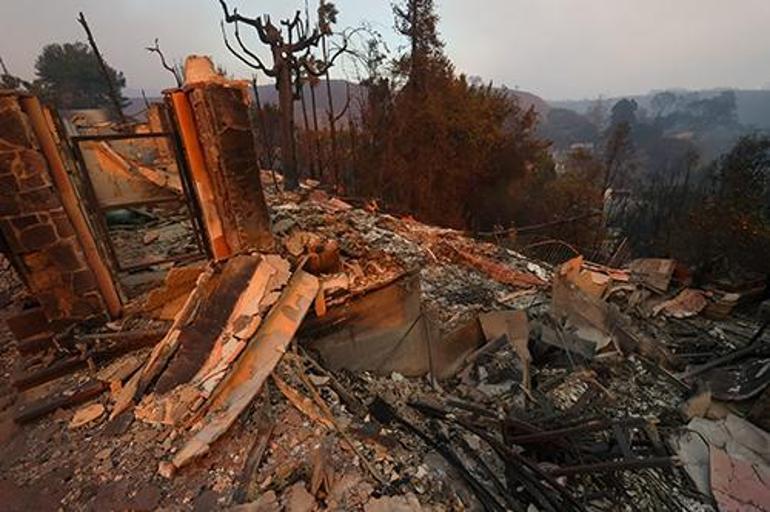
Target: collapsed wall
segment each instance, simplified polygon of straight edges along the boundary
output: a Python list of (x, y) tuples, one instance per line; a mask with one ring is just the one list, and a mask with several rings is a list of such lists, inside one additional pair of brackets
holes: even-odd
[[(0, 91), (0, 220), (3, 248), (39, 306), (7, 321), (23, 352), (31, 352), (51, 346), (53, 334), (65, 327), (88, 319), (120, 317), (122, 306), (114, 275), (104, 258), (105, 252), (82, 210), (83, 205), (72, 184), (57, 144), (54, 126), (35, 97), (14, 91)], [(161, 105), (150, 112), (150, 129), (158, 133), (178, 131), (189, 165), (179, 171), (186, 173), (198, 199), (192, 206), (202, 221), (214, 260), (222, 260), (251, 250), (268, 251), (273, 248), (270, 220), (263, 192), (249, 112), (250, 96), (246, 82), (228, 81), (215, 73), (209, 59), (189, 60), (205, 64), (182, 88), (168, 92), (166, 100), (172, 111), (176, 127), (165, 123)], [(161, 154), (173, 155), (173, 146), (158, 148)]]
[[(105, 265), (96, 252), (96, 246), (79, 208), (59, 155), (50, 153), (56, 150), (48, 126), (41, 126), (42, 110), (36, 98), (8, 92), (0, 92), (0, 228), (7, 253), (21, 277), (40, 306), (36, 312), (39, 323), (50, 323), (54, 328), (95, 317), (105, 318), (119, 314), (120, 301)], [(8, 322), (18, 339), (41, 334), (32, 328), (29, 313), (25, 320)], [(52, 163), (52, 157), (60, 160)]]

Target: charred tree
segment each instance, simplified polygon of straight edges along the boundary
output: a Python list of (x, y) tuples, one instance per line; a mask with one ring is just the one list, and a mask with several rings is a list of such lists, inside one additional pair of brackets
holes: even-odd
[(265, 161), (270, 171), (274, 187), (276, 193), (281, 193), (278, 184), (275, 172), (274, 159), (274, 149), (272, 141), (272, 136), (268, 133), (267, 124), (265, 117), (265, 113), (262, 106), (256, 74), (252, 79), (252, 86), (255, 99), (256, 114), (259, 127), (259, 131), (260, 146), (265, 156)]
[(309, 83), (313, 122), (313, 140), (315, 148), (316, 167), (318, 174), (318, 180), (322, 179), (324, 173), (319, 134), (319, 127), (317, 105), (316, 88), (319, 83), (318, 77), (309, 74)]
[(79, 13), (78, 21), (84, 29), (93, 52), (96, 57), (105, 80), (108, 86), (109, 96), (116, 114), (122, 125), (127, 126), (128, 122), (123, 112), (120, 97), (112, 80), (105, 62), (99, 50), (92, 33), (83, 13)]
[[(281, 121), (281, 137), (282, 159), (285, 186), (289, 189), (296, 189), (299, 184), (299, 174), (296, 158), (293, 151), (294, 143), (293, 123), (296, 94), (296, 80), (301, 70), (319, 76), (324, 75), (346, 48), (346, 43), (330, 58), (325, 60), (319, 69), (310, 65), (309, 55), (312, 49), (318, 47), (322, 34), (318, 27), (310, 31), (310, 22), (306, 19), (303, 23), (301, 12), (297, 11), (293, 19), (281, 21), (277, 27), (268, 16), (251, 18), (240, 15), (235, 9), (231, 12), (224, 0), (220, 0), (226, 23), (233, 25), (235, 38), (239, 48), (235, 48), (229, 41), (222, 24), (223, 35), (228, 50), (242, 62), (251, 68), (261, 71), (275, 80), (279, 96), (279, 109)], [(272, 59), (272, 66), (267, 66), (254, 51), (250, 50), (244, 43), (240, 33), (240, 25), (246, 25), (253, 28), (261, 42), (270, 48)], [(296, 30), (300, 36), (295, 42), (293, 34)], [(286, 28), (285, 32), (280, 25)]]
[[(354, 176), (354, 169), (356, 165), (358, 152), (357, 141), (357, 129), (352, 112), (348, 113), (348, 127), (350, 142), (350, 148), (349, 159), (350, 163), (349, 176), (352, 182)], [(350, 84), (347, 85), (347, 103), (350, 107), (351, 101)], [(356, 185), (353, 182), (353, 187)]]
[[(339, 192), (339, 159), (337, 143), (337, 135), (335, 111), (332, 91), (330, 74), (327, 67), (325, 75), (325, 80), (327, 96), (327, 103), (328, 107), (327, 114), (328, 119), (331, 150), (330, 162), (333, 174), (333, 183), (336, 191)], [(321, 31), (321, 38), (322, 54), (324, 61), (328, 60), (327, 36), (332, 33), (332, 26), (337, 20), (338, 11), (335, 5), (321, 0), (318, 11), (319, 27)]]
[(309, 119), (307, 109), (307, 103), (305, 93), (305, 84), (308, 80), (301, 78), (299, 83), (301, 107), (302, 111), (305, 134), (303, 140), (304, 151), (306, 155), (311, 177), (315, 179), (318, 177), (315, 168), (315, 157), (313, 153), (314, 148), (311, 139), (311, 133)]
[[(333, 173), (334, 185), (336, 189), (339, 185), (339, 167), (337, 145), (337, 137), (336, 122), (334, 110), (334, 104), (330, 77), (327, 71), (325, 78), (328, 105), (327, 116), (328, 117), (331, 152), (330, 161)], [(323, 50), (324, 59), (326, 59), (327, 51), (324, 37)]]
[(436, 13), (433, 0), (407, 0), (401, 5), (393, 4), (397, 32), (409, 39), (411, 51), (398, 62), (399, 71), (408, 77), (407, 85), (412, 89), (420, 93), (426, 93), (428, 85), (428, 79), (433, 62), (446, 60), (442, 56), (443, 42), (439, 39), (437, 27), (439, 19)]

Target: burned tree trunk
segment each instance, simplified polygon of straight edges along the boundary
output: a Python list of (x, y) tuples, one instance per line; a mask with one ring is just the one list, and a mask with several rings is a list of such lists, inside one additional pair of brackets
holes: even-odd
[(317, 109), (317, 102), (315, 90), (318, 83), (318, 79), (311, 76), (310, 82), (311, 102), (313, 121), (313, 129), (314, 131), (313, 136), (315, 148), (316, 166), (319, 180), (323, 178), (324, 170), (322, 159), (319, 135), (319, 127)]
[(317, 179), (314, 162), (315, 162), (313, 151), (313, 146), (310, 139), (311, 133), (307, 108), (307, 104), (305, 94), (305, 80), (300, 85), (300, 98), (305, 134), (303, 145), (306, 154), (311, 177)]
[[(351, 111), (348, 116), (348, 126), (350, 141), (350, 154), (349, 159), (350, 163), (349, 170), (349, 181), (351, 181), (351, 188), (355, 188), (356, 185), (353, 179), (355, 175), (355, 168), (357, 164), (358, 154), (358, 137), (356, 124)], [(347, 104), (350, 105), (351, 103), (350, 87), (348, 84), (347, 91)]]
[(294, 97), (291, 79), (291, 69), (284, 61), (278, 70), (277, 83), (279, 95), (279, 104), (281, 127), (280, 131), (281, 135), (281, 169), (284, 175), (285, 185), (287, 189), (292, 190), (297, 188), (299, 184), (299, 175), (294, 147), (293, 119), (294, 105)]
[(262, 150), (265, 154), (265, 163), (270, 171), (274, 187), (276, 193), (280, 192), (275, 172), (274, 151), (272, 135), (268, 133), (267, 124), (265, 118), (265, 114), (262, 105), (256, 75), (252, 80), (252, 86), (255, 99), (255, 103), (257, 119), (259, 126), (259, 132), (262, 146)]
[[(328, 117), (330, 134), (331, 156), (331, 165), (333, 173), (333, 177), (335, 190), (339, 190), (339, 166), (337, 146), (337, 137), (336, 122), (334, 110), (334, 104), (329, 71), (327, 68), (325, 75), (325, 80), (327, 93), (328, 107)], [(325, 35), (322, 38), (322, 51), (324, 60), (326, 61), (328, 54)]]

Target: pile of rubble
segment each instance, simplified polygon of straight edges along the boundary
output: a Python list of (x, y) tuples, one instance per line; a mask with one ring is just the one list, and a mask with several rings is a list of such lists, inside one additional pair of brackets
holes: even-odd
[(340, 200), (308, 181), (295, 193), (272, 190), (272, 177), (262, 176), (277, 244), (272, 254), (245, 252), (222, 261), (173, 267), (162, 284), (127, 306), (124, 320), (101, 325), (82, 324), (57, 337), (56, 346), (10, 377), (15, 391), (5, 392), (0, 490), (12, 510), (32, 507), (113, 510), (195, 509), (274, 510), (540, 510), (768, 510), (770, 490), (770, 402), (770, 345), (765, 337), (768, 316), (745, 305), (763, 294), (754, 280), (749, 288), (717, 286), (694, 289), (692, 277), (670, 260), (639, 260), (625, 269), (606, 268), (578, 258), (556, 268), (457, 232), (378, 212), (376, 204)]

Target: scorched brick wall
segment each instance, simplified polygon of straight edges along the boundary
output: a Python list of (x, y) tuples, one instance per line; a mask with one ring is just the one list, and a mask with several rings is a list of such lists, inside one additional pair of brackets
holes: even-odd
[(47, 162), (39, 148), (34, 134), (16, 95), (0, 95), (0, 229), (22, 276), (39, 302), (47, 319), (54, 323), (58, 321), (75, 321), (105, 314), (105, 306), (94, 275), (87, 265), (81, 246), (52, 181)]

